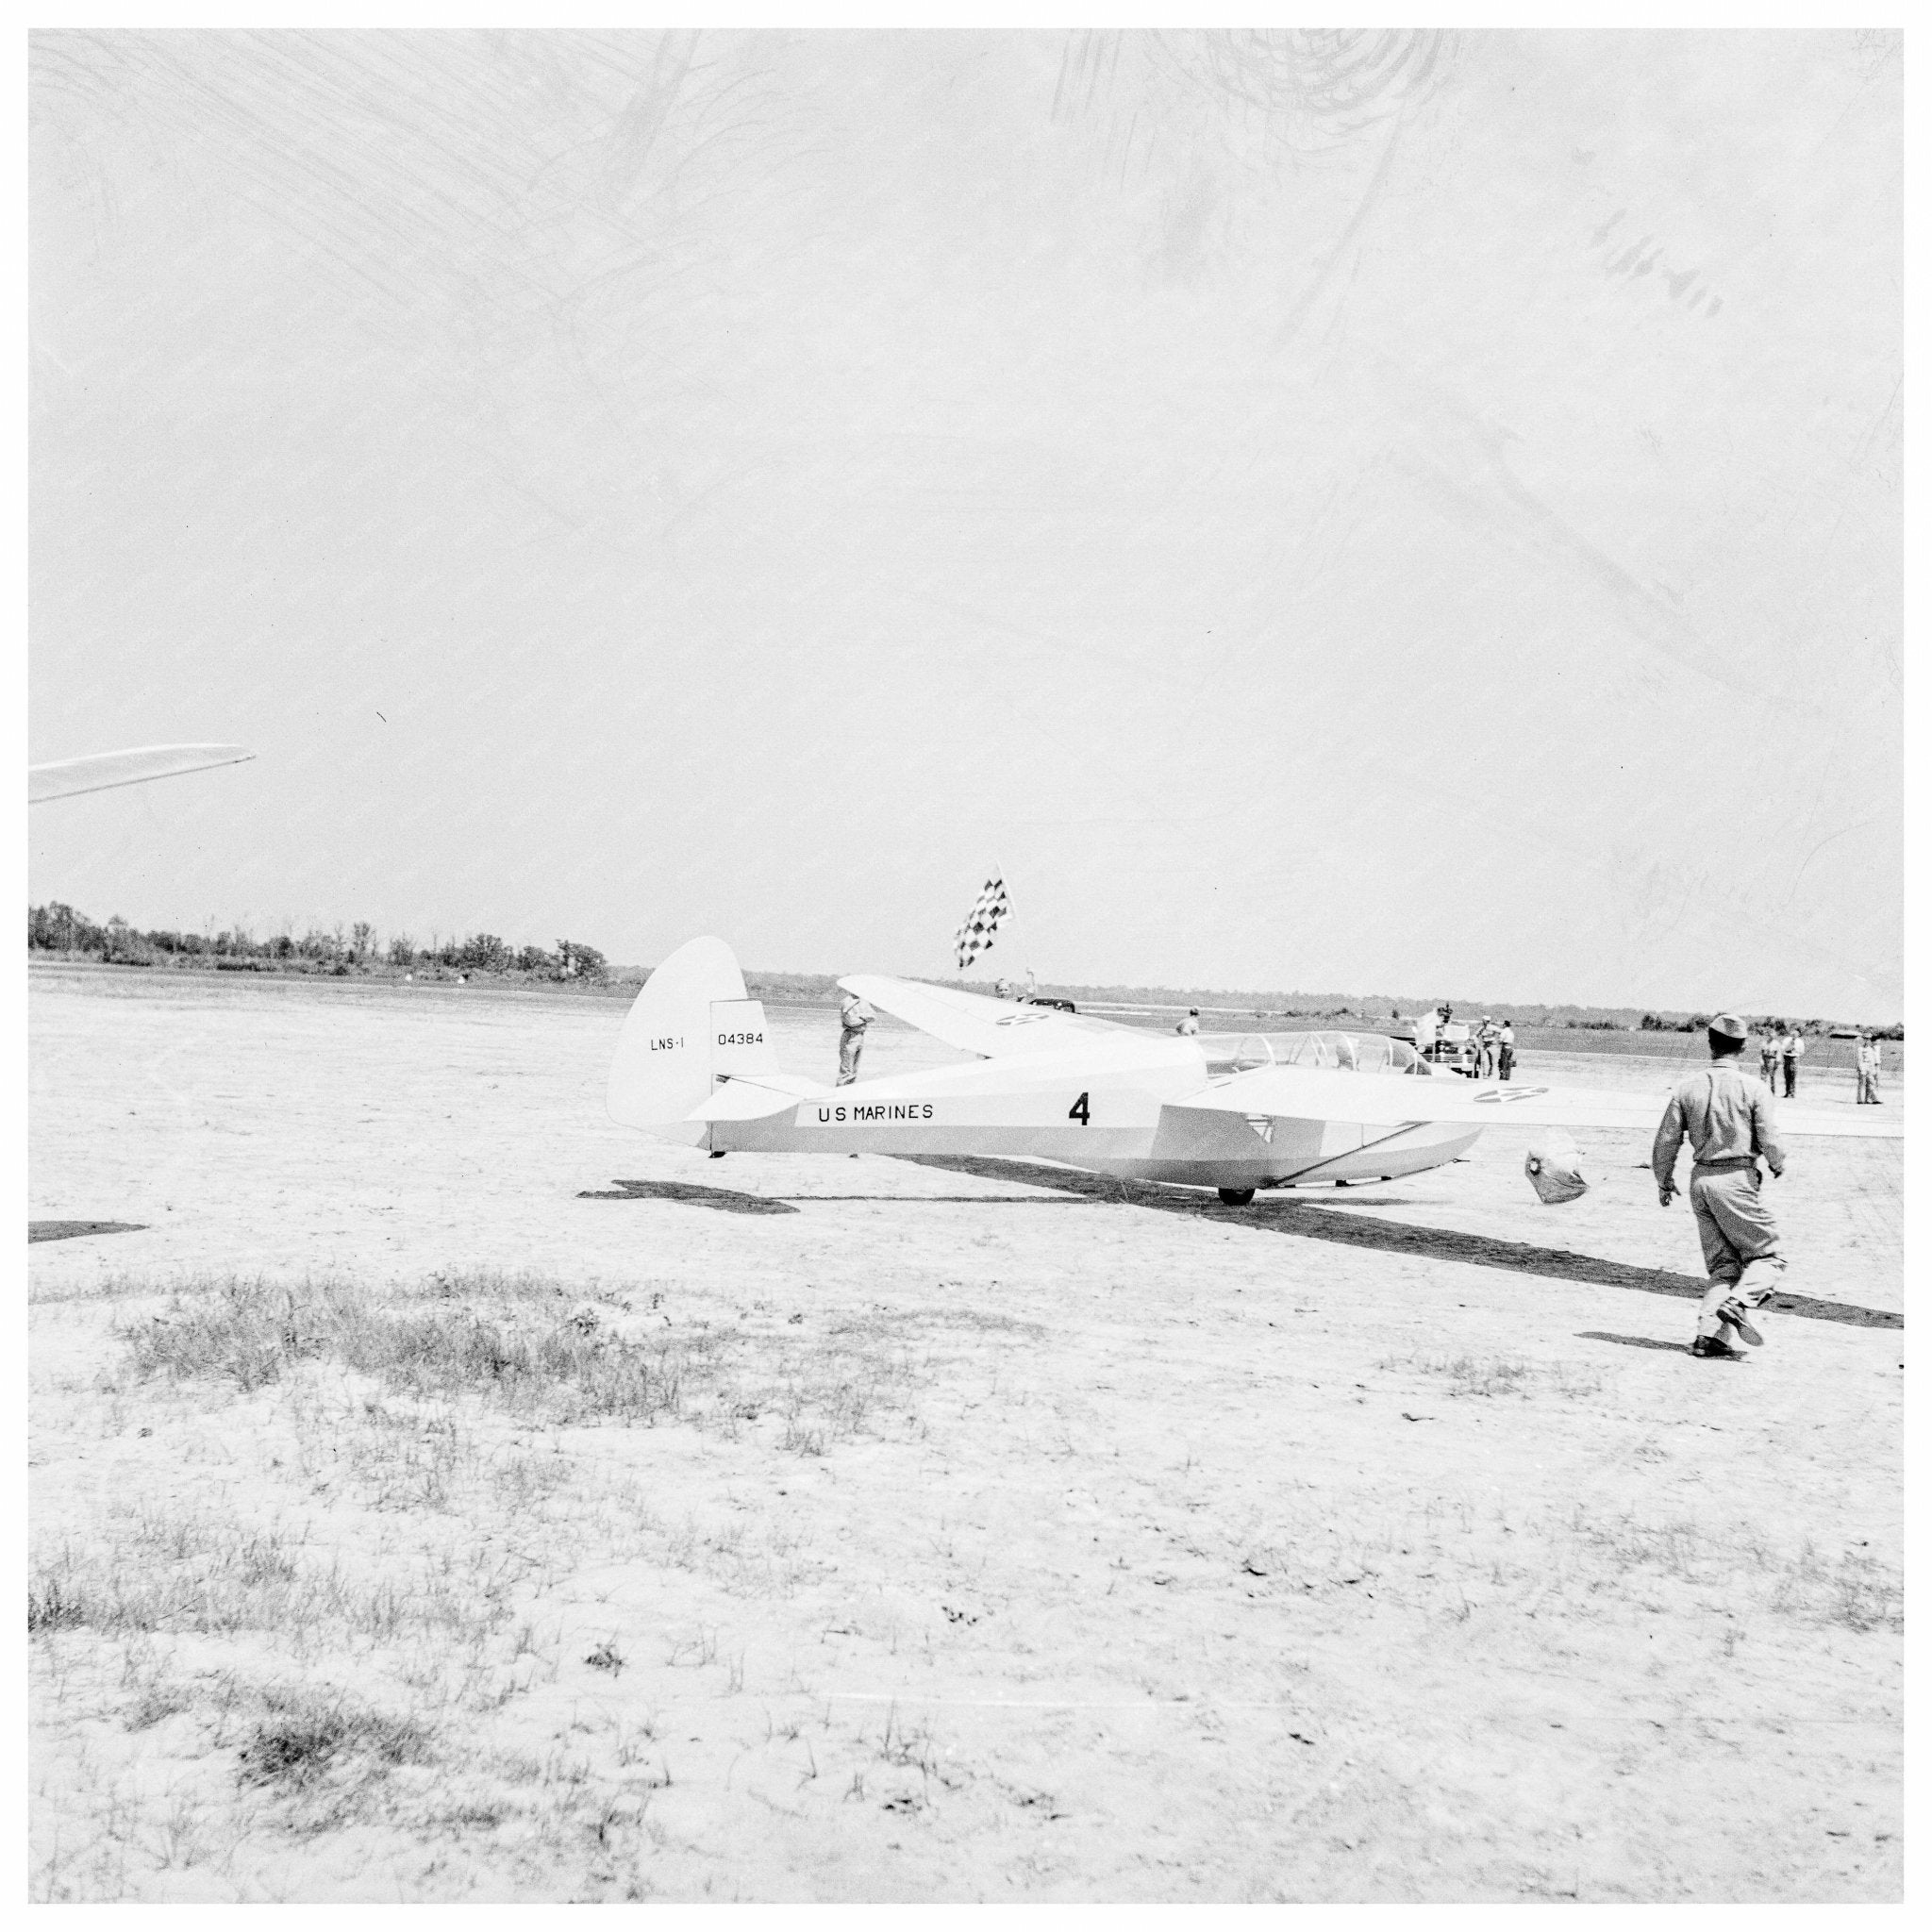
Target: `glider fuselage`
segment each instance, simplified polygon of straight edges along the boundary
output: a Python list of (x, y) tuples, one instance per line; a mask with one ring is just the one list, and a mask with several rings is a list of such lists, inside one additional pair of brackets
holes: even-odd
[[(710, 1153), (804, 1152), (1048, 1160), (1108, 1175), (1214, 1188), (1235, 1201), (1261, 1189), (1397, 1178), (1454, 1161), (1497, 1123), (1654, 1132), (1664, 1092), (1463, 1079), (1417, 1060), (1412, 1047), (1374, 1035), (1191, 1037), (1150, 1032), (1086, 1015), (1021, 1007), (931, 984), (862, 975), (842, 978), (841, 987), (975, 1059), (830, 1089), (780, 1070), (759, 1002), (748, 998), (735, 958), (720, 940), (703, 938), (677, 949), (648, 980), (626, 1019), (610, 1073), (608, 1109), (616, 1121)], [(1874, 1124), (1848, 1105), (1780, 1108), (1782, 1131), (1828, 1135), (1897, 1135), (1903, 1123)]]
[(1481, 1128), (1426, 1123), (1397, 1126), (1260, 1115), (1185, 1104), (1215, 1091), (1205, 1058), (1191, 1042), (1155, 1038), (1116, 1056), (1105, 1048), (991, 1061), (855, 1083), (758, 1118), (711, 1117), (706, 1144), (713, 1151), (805, 1151), (1045, 1159), (1108, 1175), (1233, 1190), (1396, 1177), (1452, 1161), (1475, 1141)]

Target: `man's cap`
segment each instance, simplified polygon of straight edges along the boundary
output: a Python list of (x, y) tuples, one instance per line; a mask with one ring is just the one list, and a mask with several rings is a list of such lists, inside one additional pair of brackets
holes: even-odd
[(1707, 1032), (1712, 1036), (1743, 1043), (1747, 1037), (1747, 1030), (1742, 1021), (1733, 1014), (1726, 1012), (1715, 1015), (1707, 1024)]
[(1191, 1007), (1189, 1009), (1190, 1014), (1198, 1016), (1200, 1009), (1196, 1007)]

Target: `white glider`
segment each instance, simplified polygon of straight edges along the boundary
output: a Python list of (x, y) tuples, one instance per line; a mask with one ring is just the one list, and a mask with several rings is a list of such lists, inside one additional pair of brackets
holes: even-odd
[(207, 744), (146, 747), (89, 756), (29, 767), (28, 775), (30, 804), (250, 760), (257, 755), (237, 745)]
[[(1421, 1061), (1407, 1043), (1376, 1036), (1174, 1036), (883, 976), (853, 975), (840, 985), (947, 1043), (980, 1056), (979, 1061), (829, 1088), (781, 1074), (759, 1002), (748, 998), (736, 958), (722, 941), (706, 937), (680, 947), (652, 974), (627, 1015), (610, 1073), (608, 1109), (618, 1123), (715, 1153), (803, 1151), (1039, 1158), (1111, 1175), (1214, 1188), (1229, 1205), (1246, 1205), (1257, 1190), (1397, 1178), (1453, 1161), (1497, 1122), (1654, 1131), (1664, 1095), (1466, 1079)], [(1862, 1111), (1794, 1104), (1777, 1112), (1782, 1133), (1897, 1138), (1902, 1122), (1871, 1123)]]

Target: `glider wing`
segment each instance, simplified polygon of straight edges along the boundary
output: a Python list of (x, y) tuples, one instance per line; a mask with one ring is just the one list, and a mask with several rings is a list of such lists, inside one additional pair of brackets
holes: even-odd
[[(1455, 1077), (1424, 1079), (1338, 1071), (1274, 1067), (1256, 1070), (1215, 1084), (1184, 1103), (1187, 1107), (1260, 1116), (1322, 1120), (1384, 1126), (1434, 1123), (1487, 1127), (1516, 1122), (1543, 1125), (1655, 1131), (1674, 1081), (1650, 1091), (1538, 1085), (1533, 1082), (1473, 1082)], [(1779, 1105), (1774, 1117), (1783, 1135), (1902, 1138), (1903, 1119), (1876, 1120), (1848, 1102)]]
[(90, 756), (29, 767), (29, 804), (249, 760), (256, 754), (239, 745), (208, 744), (147, 747)]
[(886, 1012), (958, 1049), (994, 1058), (1048, 1052), (1133, 1031), (1098, 1018), (969, 993), (953, 989), (875, 975), (858, 974), (839, 979), (840, 986)]

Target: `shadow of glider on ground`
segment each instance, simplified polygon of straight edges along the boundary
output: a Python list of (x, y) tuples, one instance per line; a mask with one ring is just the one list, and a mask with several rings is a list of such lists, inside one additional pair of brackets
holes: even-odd
[(685, 1182), (630, 1179), (619, 1179), (607, 1191), (581, 1191), (576, 1198), (600, 1200), (659, 1199), (708, 1207), (724, 1211), (750, 1214), (791, 1214), (799, 1211), (796, 1208), (774, 1198)]
[[(1417, 1224), (1371, 1219), (1359, 1212), (1369, 1203), (1274, 1201), (1236, 1212), (1193, 1191), (1107, 1177), (1030, 1163), (977, 1157), (898, 1156), (906, 1163), (992, 1181), (1018, 1182), (1099, 1204), (1124, 1205), (1336, 1243), (1688, 1299), (1701, 1299), (1707, 1285), (1705, 1279), (1526, 1244)], [(666, 1199), (752, 1214), (796, 1213), (792, 1202), (866, 1200), (921, 1206), (955, 1203), (1041, 1203), (1041, 1195), (799, 1195), (782, 1199), (675, 1181), (625, 1180), (608, 1191), (583, 1191), (578, 1199)], [(1766, 1305), (1781, 1312), (1850, 1325), (1900, 1330), (1903, 1314), (1781, 1291)]]
[[(907, 1157), (917, 1164), (994, 1179), (1020, 1180), (1095, 1199), (1320, 1241), (1688, 1299), (1701, 1299), (1708, 1285), (1705, 1279), (1522, 1243), (1411, 1224), (1372, 1219), (1360, 1211), (1370, 1203), (1336, 1200), (1316, 1204), (1291, 1200), (1270, 1201), (1236, 1213), (1197, 1193), (1139, 1181), (1122, 1181), (1030, 1164), (978, 1158)], [(1768, 1299), (1767, 1307), (1806, 1318), (1874, 1328), (1903, 1329), (1903, 1314), (1780, 1291)]]
[(29, 1222), (28, 1244), (96, 1235), (143, 1230), (147, 1224), (99, 1221), (69, 1221), (45, 1220)]
[(1076, 1205), (1065, 1194), (966, 1194), (917, 1195), (873, 1193), (813, 1193), (786, 1196), (756, 1195), (692, 1183), (635, 1179), (615, 1181), (608, 1191), (580, 1191), (576, 1198), (605, 1200), (638, 1199), (666, 1199), (729, 1211), (753, 1214), (795, 1213), (798, 1202), (868, 1202), (908, 1205), (993, 1204), (1050, 1206)]

